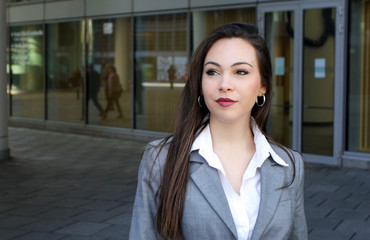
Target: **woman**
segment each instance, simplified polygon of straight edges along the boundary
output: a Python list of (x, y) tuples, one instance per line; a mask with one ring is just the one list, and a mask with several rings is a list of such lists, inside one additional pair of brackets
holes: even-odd
[(131, 224), (130, 239), (253, 239), (307, 239), (307, 231), (303, 201), (303, 163), (300, 155), (274, 142), (263, 131), (268, 115), (271, 102), (271, 64), (268, 49), (255, 26), (243, 23), (233, 23), (218, 28), (203, 41), (194, 53), (188, 79), (180, 100), (175, 131), (172, 135), (160, 141), (150, 143), (145, 151), (139, 170), (138, 185)]

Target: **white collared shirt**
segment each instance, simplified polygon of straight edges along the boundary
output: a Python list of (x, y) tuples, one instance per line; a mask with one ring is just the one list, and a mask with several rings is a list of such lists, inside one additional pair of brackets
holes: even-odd
[(240, 190), (240, 195), (235, 192), (228, 180), (221, 162), (213, 149), (212, 139), (209, 125), (200, 133), (193, 143), (191, 151), (199, 150), (199, 154), (207, 161), (210, 166), (217, 169), (234, 221), (237, 230), (238, 240), (247, 240), (251, 238), (256, 221), (259, 209), (261, 187), (260, 174), (260, 168), (266, 159), (268, 159), (270, 155), (274, 161), (280, 165), (285, 166), (289, 165), (276, 154), (267, 140), (258, 127), (253, 118), (251, 118), (251, 128), (254, 135), (255, 148), (256, 150), (244, 174)]

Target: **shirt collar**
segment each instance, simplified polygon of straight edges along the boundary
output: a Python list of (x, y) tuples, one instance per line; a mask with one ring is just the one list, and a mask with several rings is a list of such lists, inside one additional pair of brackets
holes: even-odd
[[(270, 156), (272, 157), (273, 161), (282, 166), (289, 166), (272, 148), (270, 144), (267, 140), (264, 134), (261, 132), (253, 118), (249, 121), (251, 122), (251, 128), (254, 135), (254, 139), (256, 150), (255, 154), (253, 159), (256, 159), (254, 163), (251, 163), (257, 167), (261, 167), (265, 160)], [(207, 125), (197, 137), (192, 145), (191, 151), (199, 150), (199, 154), (207, 161), (209, 165), (218, 169), (223, 169), (221, 162), (216, 160), (215, 155), (213, 148), (212, 139), (209, 125)]]

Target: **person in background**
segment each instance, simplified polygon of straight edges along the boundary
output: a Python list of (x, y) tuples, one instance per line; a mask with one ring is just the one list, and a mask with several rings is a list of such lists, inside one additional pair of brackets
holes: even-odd
[(70, 78), (68, 82), (69, 87), (75, 89), (77, 98), (78, 101), (80, 98), (80, 94), (81, 88), (83, 85), (83, 79), (79, 68), (77, 66), (73, 68), (75, 69), (74, 70), (71, 77)]
[(113, 105), (114, 104), (115, 104), (119, 115), (118, 114), (117, 118), (121, 118), (123, 117), (122, 112), (121, 105), (120, 107), (119, 99), (122, 94), (123, 91), (120, 82), (119, 77), (114, 66), (109, 66), (108, 69), (107, 88), (107, 97), (108, 97), (107, 101), (107, 105), (103, 114), (103, 119), (106, 119), (108, 114), (109, 109), (111, 109)]
[(100, 87), (100, 76), (98, 72), (94, 70), (93, 65), (91, 65), (87, 68), (87, 72), (88, 90), (88, 98), (92, 100), (92, 101), (95, 106), (99, 111), (100, 116), (103, 116), (104, 112), (104, 111), (100, 104), (98, 100), (98, 94)]

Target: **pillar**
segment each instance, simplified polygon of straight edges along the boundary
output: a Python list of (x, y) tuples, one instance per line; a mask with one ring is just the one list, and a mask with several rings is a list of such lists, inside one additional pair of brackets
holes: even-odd
[(10, 155), (10, 151), (8, 145), (8, 113), (7, 106), (8, 108), (7, 87), (7, 78), (6, 67), (7, 63), (6, 58), (7, 54), (6, 53), (7, 37), (6, 10), (6, 0), (0, 0), (0, 160), (4, 160), (8, 159)]

